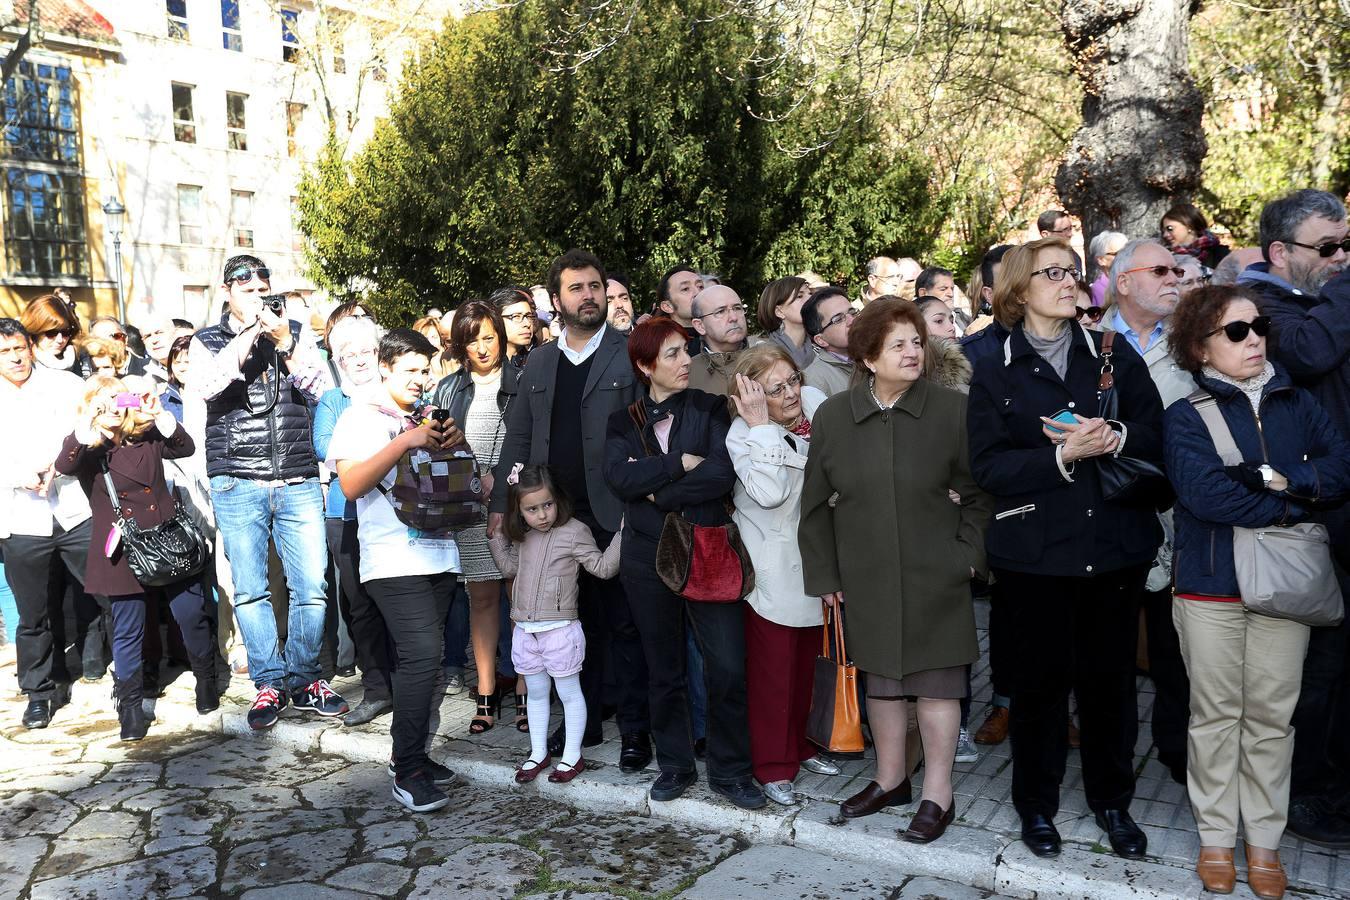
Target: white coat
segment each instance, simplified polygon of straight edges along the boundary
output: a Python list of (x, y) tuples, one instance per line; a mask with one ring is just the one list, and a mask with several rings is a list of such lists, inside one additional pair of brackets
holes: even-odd
[[(811, 627), (823, 623), (821, 598), (806, 594), (797, 535), (809, 442), (773, 422), (751, 428), (742, 417), (735, 418), (729, 431), (726, 444), (737, 476), (733, 497), (735, 509), (733, 517), (755, 568), (755, 588), (746, 599), (758, 615), (777, 624), (790, 627)], [(827, 398), (823, 392), (809, 386), (802, 389), (801, 402), (807, 418), (812, 418), (818, 406)]]

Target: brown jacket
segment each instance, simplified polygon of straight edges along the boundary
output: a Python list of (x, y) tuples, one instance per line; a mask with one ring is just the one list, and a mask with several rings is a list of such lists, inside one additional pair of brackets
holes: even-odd
[(511, 543), (501, 528), (489, 542), (489, 548), (504, 579), (514, 579), (510, 615), (514, 622), (539, 622), (577, 619), (578, 577), (580, 567), (598, 578), (606, 579), (614, 577), (619, 568), (621, 537), (616, 534), (602, 555), (589, 528), (578, 520), (572, 519), (543, 533), (530, 529), (523, 544)]
[[(978, 488), (970, 472), (966, 432), (966, 396), (920, 378), (892, 410), (879, 410), (865, 382), (824, 402), (814, 414), (798, 532), (806, 592), (815, 597), (842, 590), (847, 648), (860, 669), (897, 679), (916, 672), (968, 664), (979, 657), (969, 585), (971, 571), (985, 572), (984, 535), (991, 511), (991, 499)], [(951, 500), (949, 490), (961, 496), (959, 505)]]
[(106, 542), (113, 523), (114, 515), (100, 464), (106, 458), (124, 518), (132, 518), (143, 530), (171, 519), (176, 508), (176, 500), (164, 476), (163, 460), (184, 458), (192, 455), (196, 447), (180, 423), (167, 439), (154, 427), (139, 441), (110, 447), (105, 443), (93, 448), (87, 447), (73, 434), (66, 437), (54, 467), (62, 474), (76, 476), (90, 501), (92, 513), (92, 533), (83, 588), (89, 593), (112, 596), (144, 593), (144, 589), (133, 575), (119, 546), (110, 559), (105, 552)]

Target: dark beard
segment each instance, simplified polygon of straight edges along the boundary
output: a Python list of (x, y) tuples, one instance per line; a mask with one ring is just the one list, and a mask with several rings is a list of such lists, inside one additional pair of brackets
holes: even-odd
[(587, 331), (594, 331), (604, 324), (606, 319), (606, 309), (601, 305), (596, 304), (594, 312), (584, 312), (580, 310), (574, 313), (566, 309), (560, 302), (557, 309), (559, 317), (566, 328), (575, 328)]
[(1317, 296), (1328, 281), (1340, 273), (1345, 268), (1332, 265), (1315, 268), (1310, 264), (1306, 269), (1299, 265), (1291, 265), (1289, 269), (1290, 281), (1296, 288), (1311, 296)]

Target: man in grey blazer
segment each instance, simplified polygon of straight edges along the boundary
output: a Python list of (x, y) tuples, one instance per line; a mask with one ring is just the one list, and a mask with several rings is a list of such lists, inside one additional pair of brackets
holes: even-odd
[[(496, 473), (489, 511), (488, 535), (500, 529), (508, 493), (507, 476), (515, 463), (548, 464), (574, 504), (573, 516), (590, 527), (598, 547), (605, 548), (616, 536), (622, 517), (623, 505), (606, 484), (601, 466), (609, 416), (637, 399), (638, 388), (627, 352), (627, 340), (607, 324), (606, 274), (600, 260), (586, 251), (571, 249), (552, 262), (545, 282), (563, 330), (558, 340), (533, 349), (519, 377), (516, 400), (507, 412), (507, 432)], [(622, 738), (621, 767), (624, 772), (640, 772), (651, 759), (645, 656), (619, 580), (602, 580), (580, 573), (579, 616), (588, 641), (581, 679), (588, 714), (583, 746), (593, 746), (601, 741), (601, 704), (608, 663), (613, 665), (612, 681), (617, 690), (617, 722)], [(562, 726), (550, 736), (549, 749), (555, 756), (562, 751)]]

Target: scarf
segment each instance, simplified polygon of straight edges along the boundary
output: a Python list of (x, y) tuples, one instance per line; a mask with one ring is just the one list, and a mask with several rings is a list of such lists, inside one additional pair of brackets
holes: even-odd
[(1259, 405), (1265, 386), (1274, 376), (1274, 367), (1268, 360), (1263, 370), (1260, 374), (1244, 380), (1235, 379), (1222, 373), (1208, 365), (1203, 367), (1203, 374), (1207, 377), (1219, 382), (1235, 387), (1246, 396), (1254, 411), (1259, 413)]
[(1183, 254), (1198, 258), (1221, 245), (1221, 241), (1210, 232), (1206, 232), (1189, 245), (1179, 245), (1169, 248), (1175, 254)]
[(809, 440), (811, 436), (811, 423), (810, 419), (803, 415), (797, 424), (788, 429), (793, 434), (804, 439)]

